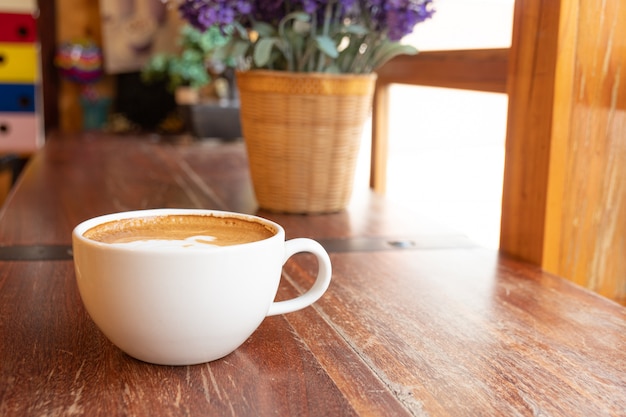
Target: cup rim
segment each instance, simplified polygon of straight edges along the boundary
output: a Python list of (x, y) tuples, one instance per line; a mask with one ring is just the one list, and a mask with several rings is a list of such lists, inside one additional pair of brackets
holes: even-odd
[[(156, 208), (152, 209), (145, 209), (115, 212), (101, 215), (84, 220), (74, 227), (72, 234), (74, 239), (83, 243), (89, 245), (110, 250), (127, 252), (140, 253), (171, 252), (167, 248), (151, 247), (139, 247), (127, 248), (93, 240), (88, 238), (83, 235), (86, 231), (100, 224), (116, 220), (141, 217), (145, 217), (175, 215), (203, 215), (219, 217), (231, 217), (260, 222), (275, 229), (274, 235), (261, 240), (226, 246), (216, 246), (212, 248), (210, 252), (232, 250), (245, 246), (261, 244), (276, 239), (284, 240), (284, 228), (277, 223), (262, 217), (250, 214), (222, 210), (202, 209), (176, 208)], [(186, 253), (196, 253), (199, 251), (190, 251)], [(176, 255), (180, 256), (181, 252)]]

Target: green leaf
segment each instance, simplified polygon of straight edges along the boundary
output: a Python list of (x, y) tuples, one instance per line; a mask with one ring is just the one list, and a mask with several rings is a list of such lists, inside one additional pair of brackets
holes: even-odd
[(277, 32), (274, 26), (264, 22), (255, 22), (252, 28), (255, 32), (257, 32), (260, 38), (270, 37), (275, 36)]
[(253, 54), (253, 59), (256, 66), (261, 67), (265, 66), (269, 62), (272, 50), (277, 40), (276, 38), (262, 38), (256, 42)]
[(202, 53), (196, 50), (192, 50), (188, 49), (189, 50), (184, 50), (181, 55), (181, 60), (184, 62), (198, 62), (202, 61), (203, 57)]
[(292, 28), (295, 33), (299, 35), (304, 35), (309, 33), (311, 29), (310, 20), (311, 22), (311, 17), (307, 13), (301, 12), (295, 12), (286, 16), (285, 20), (291, 17), (294, 21)]
[(244, 57), (250, 45), (247, 41), (238, 40), (231, 43), (230, 48), (230, 52), (228, 58), (233, 60), (237, 60)]
[(235, 22), (231, 25), (227, 26), (224, 30), (227, 35), (232, 36), (238, 36), (242, 38), (243, 39), (248, 39), (248, 32), (246, 28), (240, 23), (239, 22)]
[(373, 70), (379, 67), (390, 60), (394, 57), (400, 55), (413, 55), (418, 52), (416, 48), (410, 45), (395, 43), (387, 43), (380, 46), (376, 51), (371, 61), (371, 69)]
[(199, 45), (203, 52), (207, 53), (215, 49), (223, 46), (227, 44), (230, 38), (230, 36), (222, 34), (219, 28), (215, 26), (211, 26), (204, 32), (198, 41)]
[(294, 32), (300, 35), (308, 35), (311, 30), (311, 25), (312, 24), (307, 21), (295, 20), (292, 26)]
[(358, 35), (365, 35), (369, 33), (369, 30), (365, 27), (361, 25), (355, 24), (354, 25), (350, 25), (344, 26), (345, 30), (343, 31), (346, 33)]
[(280, 36), (284, 36), (285, 31), (285, 27), (290, 20), (293, 20), (303, 22), (309, 22), (311, 18), (307, 13), (301, 12), (293, 12), (286, 15), (279, 23), (278, 28), (278, 32)]
[(311, 20), (311, 16), (307, 13), (303, 12), (293, 12), (291, 13), (290, 13), (284, 18), (285, 20), (292, 19), (304, 22), (307, 22)]
[(335, 64), (330, 64), (325, 70), (324, 72), (327, 73), (337, 74), (341, 73), (341, 71), (339, 67)]
[[(289, 45), (291, 50), (293, 54), (301, 54), (305, 45), (305, 37), (298, 33), (290, 30), (291, 31), (286, 31), (285, 36), (284, 34), (283, 42), (285, 42)], [(281, 44), (276, 46), (281, 47)]]
[(318, 49), (328, 56), (332, 58), (338, 58), (338, 52), (335, 44), (331, 38), (327, 36), (320, 35), (315, 37), (315, 41)]

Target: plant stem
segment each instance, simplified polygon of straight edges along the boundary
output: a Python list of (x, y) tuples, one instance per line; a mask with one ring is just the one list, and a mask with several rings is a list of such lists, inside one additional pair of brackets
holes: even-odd
[[(332, 1), (328, 1), (325, 8), (323, 29), (322, 34), (325, 36), (329, 36), (331, 20), (333, 15), (332, 10), (334, 2)], [(319, 51), (317, 71), (322, 72), (324, 68), (325, 56), (323, 52)]]
[(379, 43), (378, 37), (369, 33), (363, 39), (361, 43), (366, 45), (366, 49), (362, 54), (359, 47), (355, 55), (352, 63), (350, 67), (349, 72), (356, 73), (361, 73), (368, 72), (367, 65), (369, 58), (374, 54), (377, 47)]
[(307, 68), (307, 72), (313, 72), (314, 68), (314, 61), (310, 56), (314, 54), (316, 46), (315, 43), (315, 37), (317, 30), (317, 15), (313, 14), (311, 24), (309, 35), (306, 44), (306, 51), (303, 58), (303, 62), (308, 64)]
[(288, 20), (292, 20), (288, 14), (286, 17), (281, 20), (278, 26), (278, 31), (279, 37), (282, 41), (279, 47), (283, 54), (287, 62), (287, 71), (294, 71), (293, 55), (290, 46), (290, 42), (286, 41), (285, 30), (285, 26)]

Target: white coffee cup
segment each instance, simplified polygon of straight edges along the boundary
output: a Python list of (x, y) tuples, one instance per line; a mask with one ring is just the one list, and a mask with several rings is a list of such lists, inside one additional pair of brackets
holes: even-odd
[[(318, 242), (305, 237), (285, 241), (285, 230), (278, 224), (256, 216), (218, 211), (190, 209), (155, 209), (118, 213), (92, 218), (76, 226), (72, 235), (74, 261), (78, 288), (87, 311), (100, 330), (117, 346), (129, 355), (146, 362), (168, 365), (187, 365), (207, 362), (226, 356), (245, 342), (267, 316), (292, 312), (311, 305), (325, 293), (331, 281), (331, 266), (328, 254)], [(227, 225), (235, 231), (247, 222), (269, 230), (269, 236), (253, 242), (207, 247), (205, 238), (195, 239), (201, 243), (181, 244), (178, 239), (146, 243), (107, 243), (88, 238), (85, 234), (113, 225), (124, 228), (123, 222), (155, 222), (164, 220), (171, 222), (178, 221), (180, 216), (206, 216), (240, 224)], [(317, 278), (310, 289), (296, 298), (275, 302), (283, 265), (289, 257), (300, 252), (311, 252), (318, 260)]]

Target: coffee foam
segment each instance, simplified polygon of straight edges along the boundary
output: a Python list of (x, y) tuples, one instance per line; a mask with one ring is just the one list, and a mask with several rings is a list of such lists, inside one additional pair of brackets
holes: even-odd
[(272, 227), (256, 221), (233, 217), (221, 217), (209, 215), (183, 214), (173, 214), (160, 216), (131, 218), (112, 221), (95, 226), (83, 233), (84, 237), (96, 241), (120, 246), (138, 248), (154, 247), (165, 248), (191, 248), (195, 249), (242, 244), (262, 240), (275, 235), (276, 231)]
[(172, 240), (170, 239), (160, 239), (138, 240), (124, 242), (112, 243), (110, 244), (117, 247), (134, 248), (154, 248), (172, 250), (204, 250), (219, 247), (219, 245), (214, 244), (215, 237), (211, 236), (192, 236), (185, 239)]

